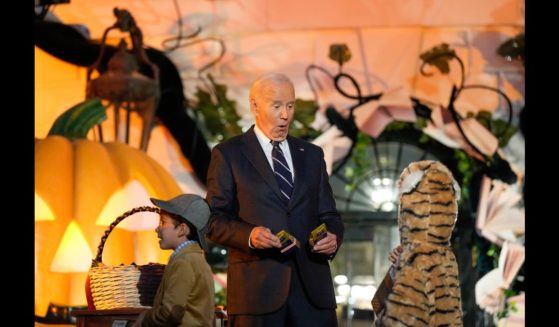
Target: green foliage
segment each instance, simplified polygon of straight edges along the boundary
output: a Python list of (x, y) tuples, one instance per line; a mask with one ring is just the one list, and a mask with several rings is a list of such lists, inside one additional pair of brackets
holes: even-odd
[(409, 127), (409, 124), (406, 122), (398, 121), (394, 120), (385, 127), (384, 131), (390, 131), (394, 132), (395, 131), (399, 131), (405, 129)]
[(440, 45), (436, 46), (425, 52), (420, 55), (420, 59), (421, 59), (426, 63), (436, 67), (443, 74), (448, 74), (450, 71), (449, 65), (449, 61), (453, 59), (456, 55), (454, 50), (450, 48), (448, 44), (444, 43)]
[(428, 135), (424, 133), (422, 133), (419, 139), (419, 142), (423, 144), (426, 143), (428, 143), (431, 139), (432, 138)]
[(505, 305), (503, 309), (504, 310), (497, 311), (496, 314), (497, 319), (505, 318), (509, 316), (511, 311), (512, 312), (517, 312), (518, 310), (516, 302), (512, 301), (510, 303), (506, 300), (509, 298), (515, 296), (519, 294), (519, 292), (510, 288), (505, 290), (504, 289)]
[(454, 149), (454, 158), (457, 163), (457, 167), (458, 171), (462, 174), (462, 182), (460, 183), (461, 189), (461, 198), (465, 201), (469, 199), (469, 186), (472, 178), (475, 173), (481, 169), (481, 164), (477, 161), (468, 155), (464, 150), (460, 149)]
[(471, 254), (471, 260), (472, 268), (476, 269), (479, 256), (479, 247), (475, 245), (472, 247)]
[(296, 99), (294, 116), (292, 124), (290, 125), (289, 134), (295, 137), (298, 137), (306, 139), (313, 139), (319, 136), (321, 132), (310, 127), (310, 125), (314, 120), (316, 111), (318, 107), (314, 101), (310, 101), (298, 99)]
[[(356, 174), (355, 175), (355, 170), (353, 167), (349, 166), (345, 166), (344, 169), (344, 176), (350, 181), (344, 186), (345, 191), (349, 193), (355, 190), (357, 186), (357, 178), (355, 178)], [(352, 159), (353, 161), (353, 156)]]
[[(493, 119), (490, 111), (481, 110), (476, 114), (469, 112), (466, 116), (468, 119), (473, 117), (485, 127), (494, 135), (499, 136), (499, 147), (501, 148), (506, 146), (513, 135), (517, 132), (518, 128), (512, 126), (508, 126), (507, 122), (500, 119)], [(472, 176), (483, 169), (485, 165), (481, 162), (472, 158), (463, 149), (455, 149), (454, 157), (457, 162), (457, 167), (463, 177), (461, 182), (462, 194), (465, 201), (469, 198), (469, 187)]]
[(107, 119), (106, 112), (99, 98), (91, 98), (80, 103), (67, 110), (56, 119), (49, 132), (48, 135), (60, 135), (72, 139), (86, 138), (88, 132), (91, 128)]
[[(518, 131), (517, 127), (510, 125), (510, 127), (506, 121), (499, 119), (492, 120), (492, 113), (488, 111), (480, 110), (475, 117), (476, 119), (494, 135), (499, 136), (499, 147), (502, 148), (506, 146), (510, 140), (513, 135)], [(469, 112), (466, 117), (474, 117), (473, 113)]]
[(345, 168), (344, 175), (350, 182), (346, 185), (346, 190), (351, 191), (355, 189), (357, 185), (357, 181), (365, 175), (370, 169), (371, 165), (371, 161), (367, 151), (372, 141), (370, 136), (358, 131), (356, 143), (352, 153), (351, 159), (354, 164), (354, 168), (347, 166)]
[(493, 259), (493, 266), (496, 267), (498, 266), (498, 262), (501, 250), (501, 248), (495, 244), (493, 243), (492, 242), (486, 253), (488, 257), (492, 257)]
[[(506, 146), (512, 137), (518, 130), (518, 128), (512, 125), (508, 126), (507, 122), (499, 119), (492, 121), (491, 130), (491, 132), (495, 135), (501, 135), (500, 139), (499, 140), (499, 147), (502, 148)], [(505, 133), (506, 134), (502, 135), (504, 131)], [(505, 131), (506, 128), (506, 133)]]
[(211, 75), (207, 75), (214, 92), (214, 99), (208, 91), (197, 88), (196, 96), (197, 98), (196, 112), (201, 115), (201, 119), (205, 125), (205, 132), (208, 134), (211, 141), (218, 142), (228, 139), (231, 137), (243, 133), (239, 125), (240, 117), (236, 111), (236, 101), (227, 98), (227, 88), (225, 85), (216, 83)]
[(473, 112), (468, 112), (466, 116), (469, 118), (473, 117), (477, 120), (485, 127), (490, 130), (491, 123), (492, 113), (488, 111), (484, 110), (480, 110), (475, 116)]
[(217, 292), (215, 292), (215, 305), (218, 306), (222, 306), (226, 307), (227, 303), (227, 288), (222, 288)]
[(414, 127), (417, 129), (421, 130), (427, 127), (428, 121), (426, 118), (422, 117), (417, 117), (415, 124), (414, 122)]

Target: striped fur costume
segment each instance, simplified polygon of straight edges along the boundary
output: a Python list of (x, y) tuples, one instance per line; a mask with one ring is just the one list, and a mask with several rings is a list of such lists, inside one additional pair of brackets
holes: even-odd
[(400, 194), (400, 203), (398, 223), (403, 250), (397, 263), (394, 285), (387, 299), (385, 308), (376, 320), (377, 326), (463, 326), (457, 261), (450, 247), (450, 239), (457, 217), (457, 202), (459, 198), (460, 190), (450, 171), (438, 161), (418, 161), (410, 164), (402, 173), (399, 180)]

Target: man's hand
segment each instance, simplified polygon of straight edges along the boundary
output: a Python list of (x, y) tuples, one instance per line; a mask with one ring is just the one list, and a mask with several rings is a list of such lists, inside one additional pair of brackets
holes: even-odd
[(254, 248), (258, 249), (279, 248), (281, 247), (281, 243), (278, 237), (272, 233), (270, 229), (262, 226), (258, 226), (253, 228), (250, 235), (250, 243)]
[(393, 250), (389, 255), (388, 260), (394, 265), (397, 263), (397, 259), (398, 261), (400, 255), (403, 251), (403, 247), (400, 245), (399, 245), (393, 249)]
[(328, 255), (334, 254), (337, 249), (337, 239), (336, 235), (329, 232), (327, 232), (327, 236), (322, 239), (316, 243), (312, 249), (313, 252)]

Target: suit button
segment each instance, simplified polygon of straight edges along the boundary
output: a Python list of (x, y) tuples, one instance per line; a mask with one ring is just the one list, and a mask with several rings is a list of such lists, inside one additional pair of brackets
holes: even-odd
[(287, 212), (287, 217), (290, 217), (291, 215), (291, 213), (289, 212)]

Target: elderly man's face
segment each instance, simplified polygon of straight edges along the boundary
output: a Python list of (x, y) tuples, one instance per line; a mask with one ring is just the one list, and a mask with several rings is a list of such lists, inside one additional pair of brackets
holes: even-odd
[(263, 131), (266, 136), (275, 141), (282, 141), (287, 137), (289, 126), (293, 118), (295, 106), (295, 98), (294, 89), (291, 83), (287, 82), (268, 81), (251, 100), (251, 109), (255, 115), (257, 126)]

